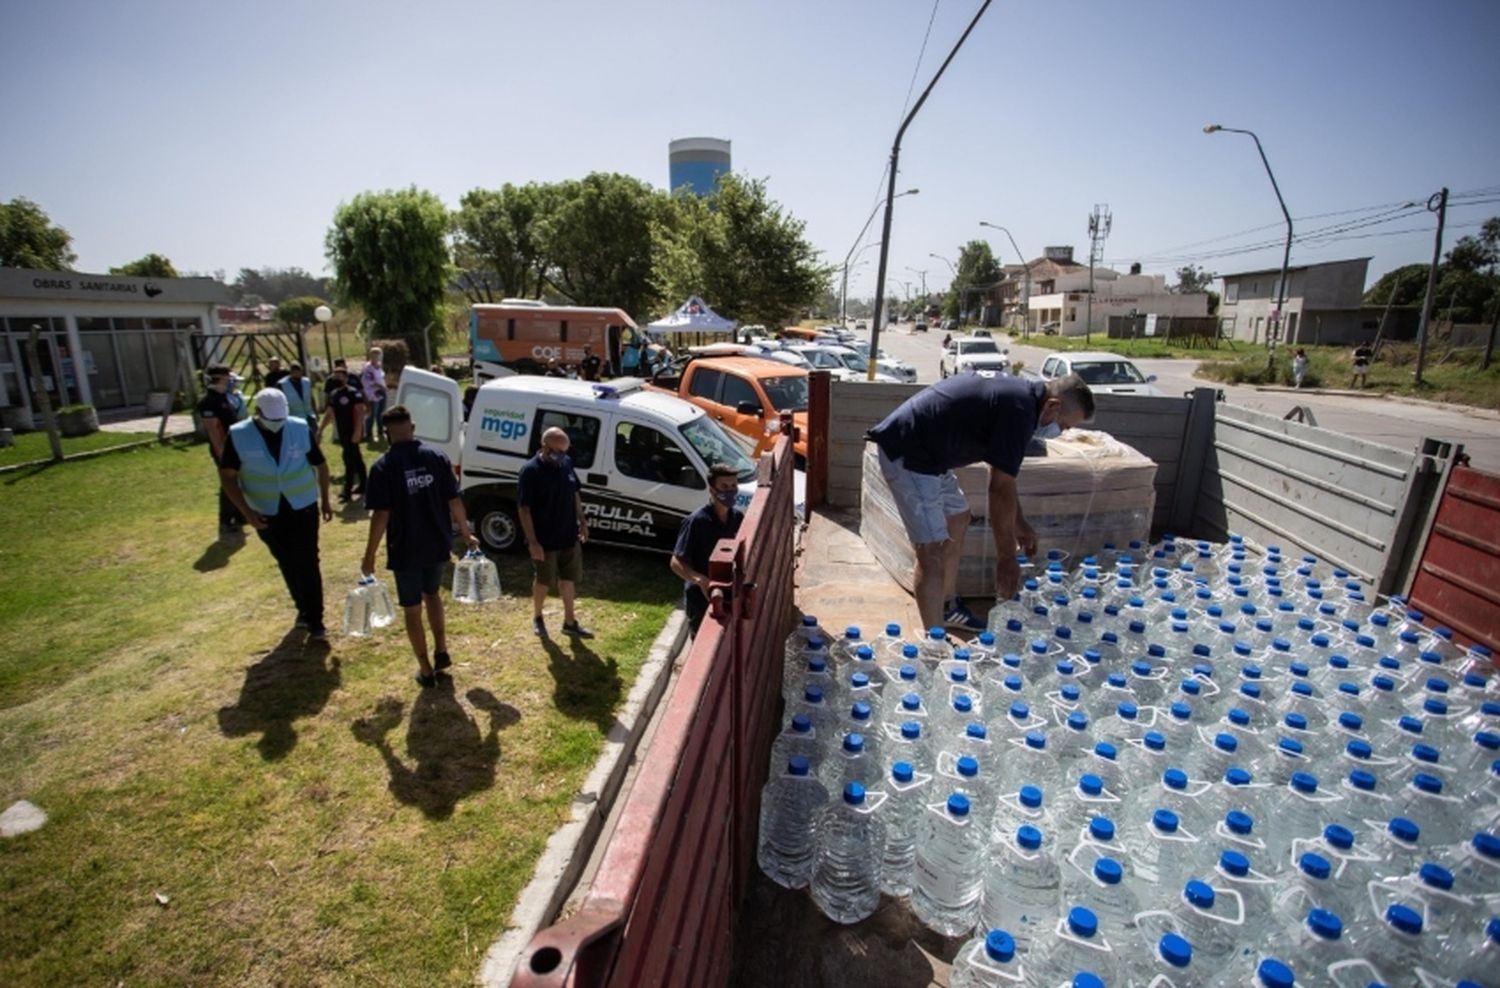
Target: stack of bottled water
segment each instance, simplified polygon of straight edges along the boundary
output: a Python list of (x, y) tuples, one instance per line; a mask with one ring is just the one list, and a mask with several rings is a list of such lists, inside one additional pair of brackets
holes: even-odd
[(904, 901), (921, 921), (946, 937), (970, 937), (955, 956), (954, 985), (1455, 985), (1500, 983), (1500, 687), (1488, 648), (1461, 645), (1449, 630), (1325, 561), (1243, 542), (1191, 542), (1168, 537), (1153, 546), (1107, 547), (1070, 568), (1063, 557), (1023, 562), (1024, 587), (990, 613), (987, 630), (971, 640), (889, 624), (872, 637), (856, 626), (832, 634), (808, 615), (785, 643), (783, 690), (787, 711), (761, 800), (760, 867), (787, 888), (808, 888), (819, 909), (838, 923), (855, 923), (879, 909), (882, 894)]

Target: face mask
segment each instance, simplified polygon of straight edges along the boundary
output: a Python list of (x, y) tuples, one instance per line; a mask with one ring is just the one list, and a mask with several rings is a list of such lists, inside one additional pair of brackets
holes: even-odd
[(280, 432), (285, 425), (285, 419), (273, 420), (262, 418), (261, 421), (262, 426), (272, 432)]
[(732, 507), (736, 502), (738, 494), (738, 490), (730, 490), (724, 491), (714, 490), (713, 495), (714, 499), (720, 504), (727, 507)]

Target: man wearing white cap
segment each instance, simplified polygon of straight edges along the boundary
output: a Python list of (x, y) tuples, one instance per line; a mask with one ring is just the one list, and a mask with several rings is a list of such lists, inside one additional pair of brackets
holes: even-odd
[(313, 442), (306, 419), (288, 416), (287, 396), (277, 388), (265, 388), (255, 395), (255, 416), (232, 426), (220, 462), (220, 476), (225, 492), (270, 551), (278, 565), (297, 610), (296, 627), (307, 629), (309, 642), (327, 642), (323, 614), (324, 606), (318, 547), (319, 503), (323, 522), (333, 520), (329, 472), (324, 455)]

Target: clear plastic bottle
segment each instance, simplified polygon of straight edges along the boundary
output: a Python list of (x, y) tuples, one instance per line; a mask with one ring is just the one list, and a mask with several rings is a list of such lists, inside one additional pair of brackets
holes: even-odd
[(834, 679), (827, 666), (826, 657), (821, 649), (808, 651), (805, 663), (791, 675), (784, 678), (783, 687), (783, 698), (789, 701), (809, 687), (816, 687), (822, 691), (825, 697), (833, 697), (837, 702), (838, 694), (834, 688)]
[(938, 743), (931, 735), (932, 729), (932, 719), (919, 691), (910, 690), (900, 696), (897, 703), (885, 706), (882, 718), (885, 725), (899, 729), (901, 725), (909, 721), (915, 721), (922, 726), (922, 733), (928, 736), (929, 748)]
[(455, 562), (453, 581), (451, 587), (452, 596), (455, 602), (467, 604), (478, 603), (477, 575), (473, 551), (472, 550)]
[(1424, 934), (1424, 923), (1422, 914), (1404, 903), (1389, 905), (1379, 922), (1357, 940), (1358, 952), (1389, 978), (1412, 978), (1422, 964), (1428, 949), (1436, 949), (1438, 945)]
[(881, 890), (887, 894), (899, 897), (909, 895), (915, 862), (916, 834), (925, 799), (931, 789), (932, 775), (917, 771), (909, 761), (895, 761), (887, 778), (887, 798), (879, 810), (884, 826), (885, 838), (881, 876)]
[(1122, 800), (1118, 795), (1107, 790), (1101, 778), (1091, 773), (1084, 773), (1079, 776), (1075, 785), (1065, 790), (1059, 799), (1055, 814), (1059, 831), (1070, 840), (1085, 829), (1094, 817), (1116, 818), (1122, 809)]
[(773, 741), (770, 760), (772, 768), (785, 767), (793, 756), (799, 755), (807, 759), (813, 774), (816, 774), (822, 758), (822, 742), (813, 726), (812, 719), (805, 713), (796, 713)]
[(1372, 879), (1403, 876), (1415, 872), (1426, 858), (1420, 826), (1413, 821), (1399, 816), (1391, 819), (1383, 825), (1377, 825), (1372, 834), (1371, 848), (1378, 860), (1371, 865), (1370, 874)]
[(1127, 956), (1132, 958), (1130, 969), (1131, 983), (1146, 988), (1208, 988), (1215, 983), (1218, 972), (1207, 965), (1193, 963), (1193, 951), (1189, 941), (1177, 933), (1169, 932), (1162, 935), (1151, 949), (1138, 948)]
[[(801, 689), (804, 675), (814, 662), (823, 662), (824, 673), (832, 678), (827, 668), (828, 654), (825, 645), (825, 640), (820, 637), (813, 637), (803, 641), (798, 640), (795, 652), (789, 647), (784, 657), (782, 678), (784, 697), (787, 689)], [(833, 694), (821, 686), (831, 701)]]
[(1099, 776), (1106, 790), (1123, 800), (1129, 793), (1123, 786), (1124, 772), (1119, 760), (1119, 748), (1110, 741), (1095, 741), (1094, 747), (1079, 760), (1078, 765), (1082, 772)]
[(819, 626), (817, 618), (812, 615), (803, 615), (798, 625), (789, 635), (785, 642), (783, 654), (784, 666), (795, 666), (808, 643), (814, 639), (826, 643), (829, 639), (827, 633)]
[(989, 863), (986, 869), (979, 917), (981, 925), (1005, 928), (1011, 932), (1021, 953), (1029, 957), (1036, 954), (1038, 938), (1045, 939), (1061, 910), (1059, 864), (1047, 846), (1043, 832), (1032, 824), (1022, 824), (1014, 830), (1001, 835), (990, 848)]
[(829, 920), (843, 924), (855, 923), (873, 914), (879, 905), (881, 880), (880, 870), (884, 852), (884, 832), (883, 823), (861, 784), (852, 781), (844, 789), (840, 800), (827, 804), (818, 821), (818, 852), (810, 883), (813, 901)]
[(978, 915), (983, 884), (984, 830), (972, 816), (969, 797), (961, 793), (951, 793), (943, 804), (927, 807), (917, 839), (915, 867), (910, 901), (914, 914), (931, 929), (946, 936), (956, 936), (973, 928)]
[(374, 582), (372, 577), (363, 577), (346, 594), (342, 628), (344, 636), (353, 637), (363, 637), (369, 635), (372, 628), (371, 611), (371, 599), (368, 581)]
[(1125, 844), (1138, 881), (1165, 890), (1179, 888), (1194, 868), (1199, 857), (1199, 837), (1181, 827), (1176, 814), (1166, 808), (1158, 808), (1145, 820), (1131, 820), (1125, 831)]
[(1442, 946), (1435, 959), (1444, 976), (1460, 982), (1467, 981), (1483, 985), (1486, 979), (1493, 980), (1500, 969), (1500, 917), (1481, 917), (1473, 917), (1464, 929), (1455, 931)]
[(1368, 893), (1373, 915), (1383, 915), (1391, 904), (1405, 902), (1422, 913), (1426, 932), (1433, 937), (1445, 939), (1482, 912), (1480, 899), (1455, 892), (1455, 878), (1452, 872), (1436, 862), (1425, 862), (1415, 874), (1394, 878), (1388, 878), (1369, 883)]
[(1169, 911), (1179, 932), (1193, 944), (1199, 960), (1207, 965), (1221, 966), (1234, 960), (1240, 946), (1246, 942), (1247, 915), (1238, 891), (1228, 888), (1217, 888), (1200, 879), (1191, 879), (1184, 884), (1175, 904)]
[(857, 626), (850, 625), (845, 630), (842, 636), (828, 646), (829, 657), (834, 670), (842, 671), (845, 665), (853, 661), (856, 649), (865, 643), (862, 639), (861, 629)]
[(934, 757), (921, 720), (907, 720), (897, 727), (888, 723), (883, 726), (885, 736), (882, 741), (883, 760), (889, 763), (904, 761), (910, 764), (916, 772), (931, 774), (934, 764)]
[[(391, 596), (387, 587), (372, 574), (362, 580), (369, 592), (370, 606), (370, 623), (372, 628), (378, 629), (390, 626), (395, 620), (396, 612)], [(498, 586), (495, 595), (498, 597)]]
[(1306, 851), (1300, 855), (1290, 879), (1275, 895), (1272, 905), (1280, 926), (1286, 929), (1293, 929), (1302, 922), (1311, 910), (1320, 909), (1341, 913), (1358, 905), (1358, 892), (1341, 888), (1341, 883), (1334, 877), (1332, 861), (1315, 851)]
[(1119, 957), (1104, 935), (1100, 933), (1097, 916), (1087, 907), (1076, 905), (1069, 909), (1066, 917), (1058, 920), (1050, 935), (1042, 939), (1038, 949), (1040, 956), (1034, 963), (1032, 976), (1036, 985), (1055, 986), (1070, 984), (1077, 986), (1083, 974), (1087, 974), (1084, 984), (1114, 984), (1119, 967)]
[(1007, 741), (1008, 748), (1001, 756), (998, 784), (1003, 787), (1018, 786), (1029, 780), (1051, 780), (1058, 777), (1058, 764), (1048, 746), (1049, 740), (1047, 732), (1039, 729), (1029, 731), (1020, 739), (1012, 738)]
[(951, 660), (953, 656), (953, 645), (949, 640), (945, 629), (938, 625), (929, 629), (926, 636), (919, 646), (919, 657), (922, 663), (930, 673), (938, 667), (940, 663)]
[(1467, 824), (1462, 811), (1463, 798), (1445, 791), (1445, 779), (1437, 773), (1417, 772), (1398, 795), (1396, 801), (1401, 815), (1419, 823), (1429, 843), (1435, 846), (1454, 843), (1462, 839)]
[(1275, 802), (1272, 817), (1276, 822), (1274, 830), (1266, 836), (1272, 860), (1284, 859), (1290, 852), (1292, 843), (1297, 838), (1313, 838), (1320, 834), (1327, 823), (1335, 822), (1336, 805), (1341, 798), (1338, 792), (1320, 787), (1318, 778), (1310, 772), (1295, 772)]
[(1002, 929), (992, 929), (968, 942), (957, 953), (948, 983), (951, 988), (1003, 988), (1007, 986), (1024, 986), (1027, 982), (1026, 971), (1011, 934)]
[(895, 622), (885, 624), (883, 632), (877, 636), (869, 643), (875, 655), (875, 660), (883, 666), (893, 663), (899, 664), (905, 642), (902, 636), (902, 628), (900, 624)]
[[(1276, 877), (1253, 868), (1248, 856), (1241, 850), (1230, 848), (1221, 851), (1215, 869), (1213, 881), (1216, 885), (1235, 890), (1239, 895), (1252, 930), (1257, 923), (1262, 923), (1270, 911), (1278, 881)], [(1246, 933), (1252, 938), (1255, 933)]]
[(1481, 893), (1489, 897), (1488, 901), (1493, 902), (1495, 890), (1500, 889), (1500, 836), (1487, 832), (1478, 832), (1463, 846), (1453, 865), (1457, 887), (1460, 892), (1467, 894)]
[(808, 717), (820, 740), (820, 748), (825, 756), (836, 748), (838, 718), (821, 689), (815, 686), (806, 688), (797, 704), (789, 708), (787, 724), (799, 713)]
[(805, 755), (793, 755), (784, 764), (785, 770), (768, 781), (762, 791), (758, 859), (761, 870), (777, 884), (793, 889), (805, 887), (811, 879), (818, 849), (818, 821), (828, 801), (828, 793), (811, 769)]
[(1123, 956), (1129, 956), (1134, 950), (1136, 938), (1136, 916), (1140, 909), (1140, 904), (1130, 882), (1126, 881), (1126, 865), (1122, 860), (1107, 856), (1101, 856), (1094, 859), (1087, 873), (1082, 876), (1082, 893), (1080, 897), (1069, 901), (1081, 902), (1093, 911), (1098, 919), (1100, 931), (1116, 951)]
[[(1034, 784), (1023, 784), (1018, 790), (1001, 794), (997, 796), (992, 831), (996, 836), (1013, 834), (1021, 825), (1031, 825), (1045, 835), (1050, 835), (1058, 831), (1053, 815), (1044, 803), (1044, 794), (1042, 788)], [(1069, 834), (1065, 831), (1061, 831), (1065, 837)]]
[(830, 792), (845, 792), (849, 783), (858, 783), (863, 787), (874, 785), (879, 777), (878, 763), (866, 748), (864, 734), (856, 732), (850, 732), (843, 735), (838, 749), (825, 757), (819, 768), (820, 778)]

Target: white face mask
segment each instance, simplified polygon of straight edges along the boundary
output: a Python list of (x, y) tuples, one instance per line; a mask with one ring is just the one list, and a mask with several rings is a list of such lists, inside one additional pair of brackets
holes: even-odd
[(281, 431), (285, 423), (285, 419), (272, 420), (261, 418), (261, 425), (270, 431), (275, 432)]

